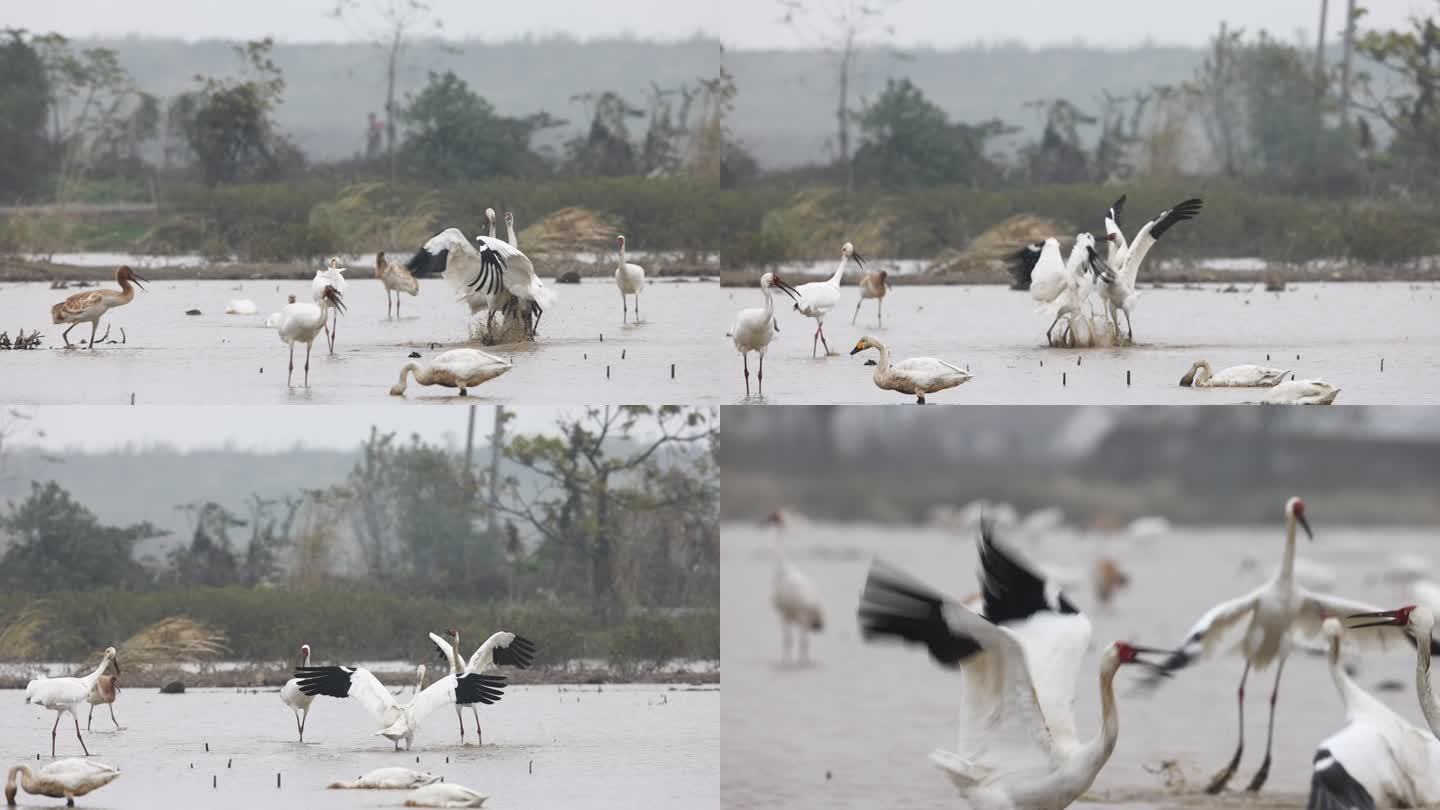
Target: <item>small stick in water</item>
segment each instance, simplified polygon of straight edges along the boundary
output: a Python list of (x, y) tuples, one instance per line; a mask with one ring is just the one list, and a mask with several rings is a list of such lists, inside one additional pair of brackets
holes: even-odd
[(533, 759), (529, 761), (529, 773), (533, 775)]
[(606, 370), (606, 376), (607, 380), (610, 379), (610, 367), (607, 363)]
[(1062, 371), (1062, 387), (1066, 386), (1067, 382), (1066, 377), (1066, 373)]
[(675, 365), (673, 362), (670, 367), (670, 376), (672, 380), (675, 378)]
[(277, 789), (281, 788), (281, 773), (277, 771), (276, 778)]
[(1127, 387), (1131, 385), (1131, 371), (1127, 369), (1126, 376), (1126, 381)]

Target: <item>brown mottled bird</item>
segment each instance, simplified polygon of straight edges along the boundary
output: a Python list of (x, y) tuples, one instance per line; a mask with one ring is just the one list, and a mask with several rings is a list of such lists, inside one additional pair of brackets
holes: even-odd
[(68, 337), (69, 332), (79, 323), (92, 322), (92, 335), (88, 346), (93, 349), (99, 320), (109, 309), (130, 303), (133, 299), (136, 288), (145, 289), (138, 283), (146, 280), (136, 275), (129, 265), (118, 267), (115, 278), (121, 290), (95, 290), (76, 294), (53, 306), (51, 312), (53, 324), (67, 323), (71, 325), (61, 334), (67, 348), (71, 347)]
[(376, 275), (386, 289), (387, 299), (387, 318), (390, 317), (391, 298), (390, 293), (394, 290), (394, 318), (399, 319), (400, 292), (404, 292), (416, 297), (418, 293), (418, 283), (414, 276), (403, 264), (387, 261), (385, 253), (379, 252), (376, 259)]

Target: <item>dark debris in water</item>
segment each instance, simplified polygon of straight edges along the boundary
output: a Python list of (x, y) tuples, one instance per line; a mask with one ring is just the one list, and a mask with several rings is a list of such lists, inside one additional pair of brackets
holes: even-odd
[(12, 339), (8, 332), (0, 332), (0, 350), (31, 350), (41, 348), (42, 334), (37, 330), (28, 334), (22, 329), (17, 331), (16, 336)]
[(413, 359), (417, 359), (421, 357), (420, 353), (417, 351), (413, 351), (407, 356)]

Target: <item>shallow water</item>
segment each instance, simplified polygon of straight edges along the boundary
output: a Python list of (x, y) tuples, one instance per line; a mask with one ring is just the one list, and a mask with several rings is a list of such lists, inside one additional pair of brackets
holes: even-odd
[[(789, 557), (815, 580), (824, 600), (826, 629), (811, 641), (813, 667), (782, 666), (780, 625), (770, 604), (772, 532), (730, 523), (722, 528), (722, 643), (726, 693), (722, 709), (722, 788), (727, 808), (926, 808), (959, 806), (955, 789), (926, 759), (931, 749), (954, 749), (961, 679), (934, 664), (922, 648), (894, 643), (862, 643), (854, 616), (871, 557), (879, 555), (958, 598), (976, 591), (973, 534), (965, 531), (823, 524), (790, 525), (784, 538)], [(1233, 754), (1236, 733), (1235, 694), (1242, 665), (1238, 658), (1213, 659), (1181, 673), (1151, 698), (1132, 693), (1137, 675), (1123, 668), (1116, 681), (1121, 732), (1117, 748), (1082, 805), (1139, 807), (1304, 806), (1315, 746), (1344, 723), (1342, 710), (1323, 658), (1294, 654), (1286, 668), (1278, 707), (1275, 749), (1269, 781), (1258, 798), (1240, 794), (1263, 758), (1266, 702), (1275, 672), (1253, 673), (1248, 686), (1245, 756), (1226, 796), (1206, 797), (1201, 789)], [(1039, 564), (1079, 572), (1082, 582), (1067, 592), (1094, 624), (1094, 636), (1077, 684), (1076, 721), (1082, 741), (1098, 733), (1099, 715), (1095, 674), (1101, 650), (1116, 638), (1156, 647), (1174, 647), (1208, 607), (1258, 585), (1278, 561), (1284, 536), (1278, 526), (1247, 530), (1185, 529), (1151, 540), (1050, 533), (1043, 541), (1010, 535), (1016, 547)], [(1337, 571), (1335, 593), (1393, 608), (1408, 602), (1401, 586), (1367, 580), (1377, 571), (1381, 554), (1434, 554), (1432, 531), (1350, 530), (1315, 523), (1316, 541), (1301, 553)], [(1414, 656), (1406, 652), (1365, 654), (1356, 681), (1424, 729), (1413, 687)], [(1132, 578), (1109, 609), (1098, 607), (1084, 576), (1098, 556), (1112, 556)], [(1149, 772), (1168, 760), (1176, 761), (1187, 783), (1169, 790), (1162, 775)], [(1383, 679), (1399, 679), (1401, 692), (1375, 692)]]
[[(1288, 293), (1266, 293), (1261, 286), (1241, 286), (1241, 293), (1221, 294), (1217, 287), (1142, 289), (1135, 323), (1136, 345), (1121, 348), (1055, 349), (1046, 346), (1048, 320), (1037, 314), (1029, 295), (994, 286), (896, 287), (884, 300), (885, 327), (876, 328), (875, 302), (865, 302), (855, 326), (849, 324), (859, 295), (852, 286), (842, 290), (841, 303), (826, 321), (826, 337), (835, 356), (812, 358), (813, 321), (787, 308), (779, 312), (780, 330), (766, 358), (765, 397), (747, 401), (775, 404), (822, 403), (908, 403), (914, 398), (875, 388), (866, 359), (878, 359), (876, 351), (847, 356), (859, 337), (870, 334), (887, 343), (894, 361), (915, 356), (935, 356), (970, 370), (976, 377), (965, 385), (929, 396), (931, 404), (1061, 404), (1065, 403), (1178, 404), (1254, 402), (1265, 393), (1258, 389), (1188, 389), (1177, 385), (1194, 360), (1208, 359), (1215, 368), (1250, 363), (1293, 369), (1300, 378), (1321, 378), (1342, 388), (1337, 404), (1418, 404), (1440, 402), (1440, 284), (1292, 284)], [(728, 402), (745, 402), (741, 360), (729, 345), (724, 388)], [(760, 304), (757, 289), (727, 288), (735, 308)]]
[[(192, 690), (183, 695), (161, 695), (155, 690), (124, 689), (114, 708), (125, 730), (116, 734), (104, 706), (97, 708), (93, 731), (85, 737), (95, 760), (119, 767), (123, 776), (78, 803), (92, 808), (263, 807), (274, 810), (401, 806), (407, 791), (329, 791), (324, 785), (386, 766), (423, 769), (491, 796), (485, 808), (717, 808), (719, 691), (673, 691), (666, 686), (570, 687), (509, 687), (500, 703), (480, 709), (486, 745), (475, 748), (473, 720), (466, 711), (467, 747), (458, 746), (458, 725), (452, 710), (439, 709), (423, 723), (413, 752), (394, 752), (363, 708), (333, 699), (318, 697), (307, 722), (305, 744), (296, 742), (293, 716), (274, 692), (241, 694), (230, 690)], [(0, 749), (5, 767), (41, 755), (48, 762), (49, 732), (55, 714), (24, 703), (21, 692), (0, 692)], [(68, 715), (61, 724), (57, 753), (62, 757), (80, 753)], [(21, 806), (54, 807), (60, 801), (21, 794)]]
[[(403, 296), (401, 320), (386, 320), (384, 288), (370, 278), (350, 281), (334, 357), (327, 354), (321, 334), (312, 353), (309, 390), (302, 387), (304, 346), (298, 346), (293, 390), (285, 384), (288, 349), (264, 323), (267, 316), (283, 306), (287, 293), (309, 301), (308, 281), (193, 281), (157, 283), (103, 319), (99, 331), (118, 341), (123, 326), (128, 343), (99, 345), (95, 351), (62, 349), (63, 326), (49, 324), (49, 307), (75, 291), (55, 291), (40, 283), (7, 284), (0, 291), (0, 329), (41, 329), (48, 349), (6, 353), (5, 400), (30, 404), (128, 402), (133, 391), (137, 404), (217, 403), (507, 401), (551, 404), (703, 401), (718, 388), (709, 377), (723, 342), (728, 304), (714, 282), (655, 282), (641, 294), (642, 323), (622, 326), (615, 285), (601, 281), (557, 286), (559, 301), (542, 317), (538, 342), (486, 348), (515, 362), (514, 370), (473, 390), (465, 401), (451, 388), (410, 386), (404, 400), (387, 395), (412, 349), (424, 360), (467, 339), (465, 310), (444, 280), (423, 280), (418, 297)], [(228, 300), (253, 299), (259, 312), (249, 316), (223, 314)], [(70, 333), (71, 342), (89, 338), (90, 326), (82, 323)], [(201, 316), (185, 316), (191, 307), (202, 310)]]

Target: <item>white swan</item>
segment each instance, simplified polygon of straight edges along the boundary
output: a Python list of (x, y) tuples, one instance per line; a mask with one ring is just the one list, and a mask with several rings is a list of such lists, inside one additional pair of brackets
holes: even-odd
[(414, 789), (435, 783), (441, 778), (428, 772), (423, 772), (401, 767), (386, 767), (373, 770), (353, 781), (340, 781), (329, 784), (328, 789)]
[(1229, 367), (1215, 373), (1207, 360), (1199, 360), (1194, 362), (1189, 370), (1181, 379), (1179, 385), (1185, 387), (1273, 387), (1282, 381), (1290, 371), (1250, 364)]
[(1275, 385), (1260, 401), (1265, 404), (1328, 405), (1333, 403), (1342, 389), (1323, 381), (1314, 379), (1298, 380), (1292, 379)]
[(945, 361), (930, 357), (910, 358), (891, 364), (888, 347), (880, 341), (870, 336), (860, 338), (850, 355), (873, 348), (880, 352), (880, 359), (873, 376), (875, 385), (879, 388), (915, 396), (918, 404), (925, 404), (926, 395), (960, 385), (972, 379), (972, 375), (960, 368)]
[(423, 385), (436, 385), (459, 389), (461, 396), (467, 396), (467, 390), (504, 374), (514, 366), (507, 360), (477, 349), (462, 348), (449, 350), (438, 355), (427, 364), (414, 361), (408, 362), (401, 368), (399, 382), (389, 390), (392, 395), (403, 396), (406, 389), (407, 376), (413, 371), (416, 383)]
[(27, 794), (66, 799), (66, 806), (75, 806), (74, 797), (86, 795), (119, 777), (120, 771), (113, 766), (80, 758), (68, 758), (48, 764), (34, 772), (26, 763), (10, 768), (5, 788), (6, 803), (14, 807), (17, 788), (17, 774), (20, 778), (20, 786)]
[(227, 304), (224, 314), (253, 315), (258, 311), (255, 303), (249, 299), (232, 299)]
[(481, 807), (488, 796), (460, 785), (444, 783), (438, 783), (425, 786), (413, 791), (403, 805), (407, 807), (457, 808)]

